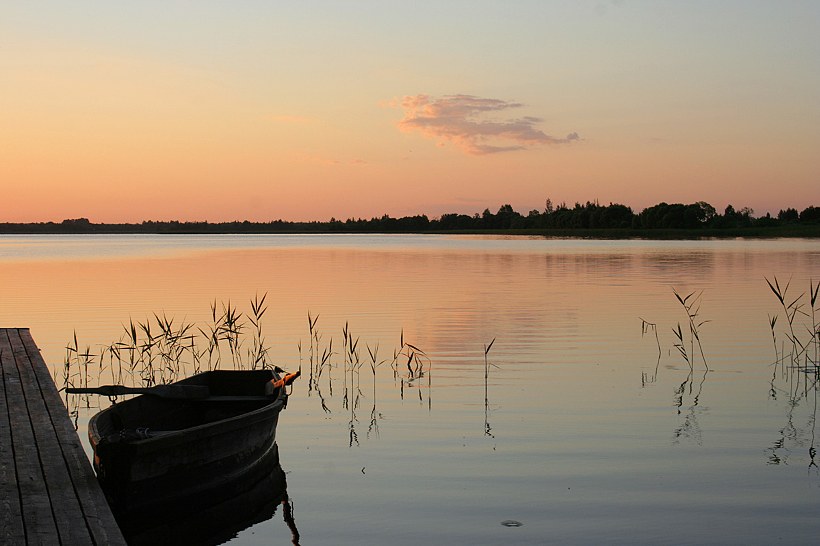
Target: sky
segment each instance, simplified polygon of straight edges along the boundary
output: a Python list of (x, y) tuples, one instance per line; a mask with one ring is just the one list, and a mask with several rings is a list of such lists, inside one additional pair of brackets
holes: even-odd
[(506, 203), (521, 213), (544, 209), (545, 201), (623, 203), (638, 211), (658, 203), (707, 201), (717, 209), (751, 207), (757, 216), (820, 203), (820, 1), (449, 0), (445, 1), (159, 1), (121, 2), (0, 0), (0, 222), (36, 222), (88, 217), (92, 222), (319, 220), (494, 211)]

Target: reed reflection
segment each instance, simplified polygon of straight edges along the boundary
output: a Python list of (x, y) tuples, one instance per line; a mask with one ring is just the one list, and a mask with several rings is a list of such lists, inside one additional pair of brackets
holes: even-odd
[[(363, 356), (359, 335), (355, 337), (347, 321), (342, 330), (342, 349), (340, 355), (333, 351), (333, 337), (323, 344), (324, 336), (318, 326), (319, 315), (313, 316), (308, 311), (308, 342), (307, 346), (308, 388), (308, 398), (315, 394), (324, 413), (328, 415), (335, 413), (330, 406), (334, 400), (334, 383), (338, 394), (341, 381), (341, 411), (348, 412), (347, 430), (349, 447), (360, 445), (358, 428), (360, 423), (359, 412), (367, 396), (362, 387), (362, 375), (371, 377), (371, 403), (366, 437), (370, 439), (379, 437), (379, 424), (384, 418), (377, 405), (379, 384), (378, 370), (388, 363), (392, 373), (393, 385), (397, 390), (400, 399), (404, 400), (407, 389), (416, 389), (420, 404), (425, 402), (423, 391), (427, 393), (426, 401), (429, 412), (432, 408), (432, 361), (423, 350), (405, 340), (403, 330), (400, 336), (399, 348), (395, 349), (391, 360), (379, 358), (380, 346), (377, 341), (372, 347), (368, 342), (363, 344), (368, 355)], [(301, 342), (299, 346), (300, 370), (303, 362)], [(341, 380), (335, 375), (341, 372)]]
[[(673, 295), (684, 311), (686, 318), (683, 327), (679, 321), (672, 329), (675, 340), (672, 346), (687, 365), (687, 374), (682, 382), (674, 389), (673, 404), (683, 421), (673, 431), (673, 443), (677, 444), (682, 440), (693, 441), (699, 445), (703, 444), (702, 431), (698, 419), (701, 410), (699, 406), (705, 383), (710, 370), (701, 340), (701, 327), (710, 321), (702, 318), (700, 311), (703, 292), (691, 292), (685, 296), (673, 288)], [(641, 325), (641, 336), (645, 337), (652, 331), (658, 351), (658, 355), (652, 372), (642, 372), (641, 379), (642, 388), (657, 382), (662, 355), (662, 351), (657, 324), (640, 317)]]
[(657, 324), (649, 322), (644, 319), (639, 317), (641, 323), (642, 337), (646, 336), (651, 331), (653, 331), (658, 351), (657, 359), (654, 368), (653, 372), (642, 372), (642, 377), (641, 381), (643, 387), (656, 383), (660, 364), (662, 355), (662, 351), (657, 329)]
[[(695, 442), (699, 445), (703, 445), (702, 432), (698, 419), (700, 413), (699, 402), (707, 376), (710, 370), (703, 370), (703, 374), (698, 382), (697, 391), (694, 390), (693, 370), (691, 368), (684, 382), (675, 390), (675, 400), (674, 404), (677, 408), (678, 415), (683, 415), (683, 421), (673, 432), (675, 444), (682, 439), (690, 440)], [(683, 412), (683, 408), (686, 403), (687, 407), (685, 414)], [(687, 403), (687, 398), (692, 401)]]
[(773, 401), (786, 400), (786, 424), (778, 430), (778, 437), (767, 450), (767, 462), (771, 465), (788, 464), (794, 449), (807, 449), (809, 471), (818, 476), (817, 453), (815, 444), (818, 401), (818, 386), (820, 382), (820, 309), (818, 305), (819, 282), (810, 281), (808, 291), (795, 294), (790, 281), (783, 284), (776, 278), (765, 280), (780, 305), (777, 314), (768, 316), (775, 356), (768, 394)]

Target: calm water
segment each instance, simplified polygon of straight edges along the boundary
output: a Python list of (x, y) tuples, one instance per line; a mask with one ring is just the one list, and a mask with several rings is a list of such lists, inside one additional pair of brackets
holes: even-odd
[[(815, 390), (797, 389), (778, 367), (768, 318), (780, 310), (763, 277), (791, 280), (790, 295), (796, 297), (820, 276), (820, 241), (595, 241), (419, 236), (173, 236), (39, 237), (0, 237), (0, 326), (29, 326), (48, 363), (59, 369), (73, 332), (91, 349), (115, 340), (128, 320), (143, 321), (154, 312), (190, 322), (209, 321), (211, 301), (232, 302), (245, 312), (253, 295), (267, 293), (269, 310), (262, 321), (272, 359), (284, 369), (307, 368), (308, 314), (317, 317), (321, 348), (333, 341), (332, 370), (321, 379), (319, 392), (300, 379), (277, 432), (280, 455), (302, 544), (795, 544), (815, 542), (820, 528), (820, 474), (813, 463), (816, 405)], [(361, 368), (359, 405), (345, 404), (341, 334), (346, 323), (359, 342), (363, 362), (370, 360), (365, 347), (379, 346), (379, 360), (391, 360), (402, 339), (425, 351), (432, 361), (423, 379), (403, 384), (386, 362), (377, 368), (375, 382), (368, 363)], [(692, 370), (676, 348), (672, 329), (688, 318), (673, 293), (700, 293), (700, 337), (709, 372), (698, 355)], [(292, 535), (279, 510), (273, 518), (238, 533), (236, 544), (288, 544)], [(652, 332), (642, 336), (641, 319), (657, 324), (661, 354)], [(491, 340), (489, 377), (485, 385), (484, 350)], [(779, 346), (786, 342), (783, 316), (777, 324)], [(79, 415), (83, 436), (90, 411)]]

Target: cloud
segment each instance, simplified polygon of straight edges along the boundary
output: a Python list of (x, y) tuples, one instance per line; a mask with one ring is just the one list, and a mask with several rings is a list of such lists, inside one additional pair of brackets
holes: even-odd
[[(504, 117), (508, 110), (521, 107), (520, 103), (504, 101), (499, 99), (483, 98), (467, 95), (453, 95), (436, 98), (426, 95), (404, 96), (398, 105), (404, 110), (404, 118), (397, 124), (402, 131), (418, 131), (427, 137), (439, 139), (441, 146), (448, 140), (470, 155), (481, 155), (527, 149), (532, 145), (565, 144), (581, 139), (575, 131), (564, 138), (552, 137), (535, 127), (543, 119), (527, 116), (516, 118)], [(502, 119), (492, 119), (488, 117), (502, 112)]]

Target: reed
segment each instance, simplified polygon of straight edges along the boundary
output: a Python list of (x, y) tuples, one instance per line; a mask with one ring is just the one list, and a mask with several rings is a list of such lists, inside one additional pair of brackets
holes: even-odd
[(262, 326), (262, 319), (267, 310), (265, 302), (268, 293), (265, 293), (260, 299), (257, 293), (250, 302), (251, 308), (251, 315), (247, 318), (254, 329), (248, 354), (247, 362), (249, 362), (252, 368), (265, 368), (267, 363), (269, 348), (266, 344), (265, 338)]
[[(269, 357), (269, 349), (262, 328), (262, 319), (267, 310), (266, 295), (256, 296), (250, 302), (251, 312), (246, 315), (229, 302), (222, 304), (215, 301), (211, 304), (211, 324), (199, 326), (158, 313), (143, 321), (130, 320), (123, 327), (123, 332), (117, 340), (101, 346), (99, 354), (94, 354), (90, 347), (81, 351), (76, 332), (66, 347), (62, 380), (63, 386), (90, 386), (89, 382), (95, 378), (98, 383), (104, 373), (114, 383), (130, 385), (149, 386), (175, 381), (187, 373), (218, 369), (225, 366), (223, 353), (230, 355), (229, 366), (235, 369), (252, 369), (272, 367)], [(246, 342), (249, 349), (243, 354), (242, 350)]]
[[(686, 317), (683, 324), (679, 321), (671, 328), (674, 338), (672, 345), (687, 365), (686, 375), (682, 382), (676, 385), (673, 391), (673, 405), (682, 420), (673, 432), (674, 444), (684, 440), (694, 442), (700, 445), (702, 441), (702, 434), (698, 421), (699, 414), (702, 410), (700, 401), (710, 369), (702, 342), (702, 327), (710, 321), (701, 317), (702, 292), (693, 292), (683, 295), (673, 287), (673, 294), (677, 302), (683, 309)], [(657, 324), (638, 316), (641, 324), (641, 337), (647, 337), (651, 331), (654, 337), (657, 355), (653, 374), (642, 370), (641, 379), (642, 388), (657, 382), (663, 351)], [(696, 374), (698, 363), (702, 363), (702, 369)]]
[(674, 288), (673, 293), (678, 301), (683, 307), (687, 316), (687, 320), (689, 333), (689, 349), (688, 354), (685, 347), (685, 339), (679, 322), (676, 330), (673, 329), (678, 340), (676, 347), (692, 368), (694, 365), (694, 350), (696, 344), (705, 369), (709, 368), (704, 352), (700, 337), (700, 327), (711, 321), (701, 319), (699, 315), (702, 292), (692, 292), (685, 296), (681, 296)]
[[(779, 303), (778, 315), (769, 315), (769, 324), (775, 356), (772, 384), (772, 395), (776, 392), (775, 384), (778, 372), (788, 384), (790, 398), (795, 398), (801, 390), (803, 394), (816, 389), (820, 378), (820, 328), (818, 302), (818, 293), (820, 293), (820, 281), (809, 280), (808, 291), (796, 294), (791, 289), (791, 279), (782, 285), (775, 275), (771, 280), (765, 278), (767, 284)], [(778, 344), (780, 336), (786, 339)], [(778, 329), (778, 322), (783, 325)], [(782, 317), (782, 321), (777, 320)]]
[(377, 397), (377, 385), (376, 370), (386, 361), (378, 359), (379, 346), (378, 342), (373, 349), (367, 343), (366, 346), (369, 358), (370, 356), (369, 364), (372, 374), (372, 406), (370, 416), (370, 422), (367, 435), (370, 439), (371, 434), (378, 436), (379, 431), (378, 420), (382, 415), (377, 413), (376, 405)]
[[(249, 369), (272, 368), (271, 349), (263, 327), (268, 311), (267, 294), (256, 294), (249, 302), (249, 311), (240, 310), (234, 303), (214, 300), (210, 305), (210, 320), (201, 325), (177, 320), (165, 313), (154, 313), (143, 321), (131, 319), (123, 325), (121, 334), (115, 341), (101, 346), (99, 352), (81, 348), (76, 332), (66, 347), (62, 376), (63, 387), (100, 385), (103, 378), (114, 384), (145, 387), (176, 381), (188, 374), (219, 369)], [(370, 417), (367, 432), (368, 438), (379, 435), (379, 422), (383, 417), (376, 401), (385, 395), (380, 392), (379, 369), (389, 363), (400, 400), (411, 389), (416, 389), (420, 403), (425, 402), (431, 409), (432, 375), (432, 360), (418, 345), (408, 342), (401, 330), (399, 347), (393, 350), (391, 359), (381, 357), (382, 350), (379, 342), (369, 343), (354, 334), (348, 321), (344, 323), (341, 350), (337, 351), (333, 337), (323, 335), (319, 326), (319, 315), (307, 312), (308, 339), (297, 343), (299, 370), (304, 365), (310, 369), (306, 384), (308, 399), (315, 394), (324, 413), (333, 414), (334, 396), (348, 416), (349, 446), (358, 445), (359, 411), (364, 401), (370, 397)], [(79, 396), (88, 402), (88, 395), (71, 395), (75, 401)], [(341, 381), (343, 389), (337, 389), (335, 384)]]
[[(309, 334), (308, 347), (309, 373), (308, 388), (309, 392), (312, 391), (318, 380), (315, 376), (317, 373), (314, 366), (320, 338), (316, 325), (320, 316), (312, 317), (310, 311), (308, 311), (307, 316)], [(300, 353), (301, 351), (301, 342), (300, 344)]]
[(653, 373), (641, 372), (641, 386), (645, 387), (654, 383), (658, 380), (658, 370), (661, 364), (661, 356), (663, 356), (663, 352), (661, 349), (661, 341), (658, 335), (658, 326), (655, 322), (650, 322), (642, 317), (637, 317), (641, 322), (641, 336), (642, 338), (648, 335), (650, 331), (655, 334), (655, 344), (658, 348), (658, 358), (655, 362), (655, 369)]
[(786, 403), (786, 423), (779, 431), (779, 436), (768, 450), (768, 465), (788, 464), (794, 448), (808, 449), (808, 469), (818, 473), (815, 443), (820, 377), (820, 330), (818, 302), (820, 283), (810, 279), (807, 291), (797, 293), (790, 279), (783, 283), (776, 276), (764, 279), (778, 303), (778, 312), (768, 316), (768, 325), (771, 333), (774, 352), (774, 360), (769, 395), (773, 401), (784, 395)]
[(81, 352), (76, 331), (73, 332), (73, 341), (66, 345), (65, 350), (66, 350), (63, 367), (63, 383), (65, 386), (78, 387), (87, 387), (89, 383), (90, 370), (94, 365), (94, 360), (97, 355), (93, 354), (89, 345)]
[(642, 337), (646, 336), (649, 331), (653, 331), (658, 351), (658, 355), (660, 359), (662, 353), (661, 346), (658, 334), (657, 325), (656, 323), (652, 323), (646, 320), (641, 317), (638, 318), (641, 322), (641, 333)]
[[(673, 346), (686, 363), (689, 370), (687, 378), (680, 387), (675, 390), (676, 405), (682, 405), (682, 399), (689, 385), (691, 392), (691, 384), (698, 356), (708, 374), (710, 370), (701, 339), (701, 328), (710, 321), (702, 318), (700, 312), (702, 300), (702, 292), (691, 292), (684, 296), (673, 287), (673, 294), (678, 303), (683, 307), (686, 318), (684, 328), (679, 321), (672, 329), (674, 339)], [(641, 385), (645, 387), (656, 382), (663, 353), (657, 323), (638, 317), (641, 324), (641, 338), (645, 337), (652, 331), (657, 349), (657, 357), (653, 374), (642, 370), (641, 379)]]
[(662, 351), (656, 323), (649, 322), (641, 317), (639, 317), (641, 324), (641, 336), (644, 337), (651, 331), (654, 333), (658, 354), (653, 374), (642, 372), (642, 387), (645, 387), (656, 382), (660, 363), (662, 355)]
[(242, 335), (246, 324), (242, 321), (243, 315), (236, 308), (232, 306), (229, 299), (227, 304), (223, 307), (220, 328), (221, 340), (225, 341), (228, 347), (231, 357), (234, 369), (241, 369), (243, 366), (239, 359), (240, 349), (242, 345)]
[(489, 362), (488, 355), (496, 340), (494, 337), (493, 339), (489, 344), (484, 346), (484, 386), (485, 394), (484, 407), (485, 411), (484, 432), (485, 436), (494, 438), (489, 421), (489, 371), (491, 366), (498, 368), (499, 367)]
[[(392, 365), (398, 374), (398, 363), (400, 360), (404, 362), (407, 369), (407, 382), (411, 383), (430, 374), (432, 362), (425, 352), (416, 346), (404, 340), (404, 334), (402, 329), (400, 340), (400, 347), (397, 352), (394, 352), (394, 359)], [(427, 366), (427, 372), (425, 372), (425, 366)]]
[[(359, 444), (359, 411), (366, 398), (371, 399), (367, 438), (379, 435), (379, 421), (384, 418), (378, 410), (379, 384), (378, 371), (384, 364), (389, 363), (400, 399), (404, 399), (406, 389), (415, 388), (420, 402), (425, 402), (421, 380), (426, 377), (428, 410), (431, 408), (432, 372), (432, 361), (423, 350), (416, 345), (405, 341), (403, 329), (401, 333), (399, 347), (395, 349), (391, 360), (380, 358), (381, 348), (379, 343), (372, 344), (355, 335), (349, 321), (345, 322), (341, 332), (342, 338), (340, 351), (334, 351), (335, 342), (333, 337), (328, 337), (326, 344), (318, 326), (318, 317), (308, 313), (308, 340), (297, 344), (300, 366), (304, 363), (311, 370), (307, 396), (317, 395), (323, 411), (327, 414), (333, 414), (331, 407), (334, 397), (334, 383), (341, 381), (340, 411), (347, 413), (348, 442), (351, 447)], [(369, 389), (363, 386), (369, 375), (371, 383)], [(340, 377), (333, 374), (334, 368), (340, 369)]]

